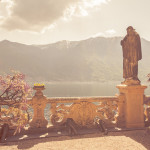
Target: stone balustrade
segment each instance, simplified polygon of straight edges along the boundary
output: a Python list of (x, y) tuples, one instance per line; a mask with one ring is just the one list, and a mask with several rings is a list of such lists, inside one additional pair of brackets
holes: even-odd
[(109, 96), (107, 97), (76, 97), (56, 98), (48, 98), (48, 102), (51, 105), (50, 110), (51, 113), (50, 120), (53, 126), (61, 125), (65, 122), (67, 118), (72, 118), (78, 126), (83, 127), (90, 127), (94, 126), (95, 122), (95, 119), (99, 119), (103, 120), (106, 124), (108, 126), (116, 126), (116, 120), (118, 109), (117, 103), (118, 99), (115, 95), (114, 97)]
[[(28, 99), (28, 103), (33, 109), (33, 115), (32, 119), (29, 124), (31, 128), (46, 128), (48, 125), (48, 121), (50, 126), (60, 126), (64, 124), (68, 118), (72, 118), (76, 124), (80, 127), (86, 127), (90, 128), (94, 126), (97, 119), (103, 120), (107, 127), (133, 128), (140, 128), (145, 126), (145, 122), (150, 123), (150, 96), (144, 96), (144, 90), (147, 86), (139, 85), (130, 86), (124, 85), (118, 85), (117, 87), (119, 90), (119, 94), (115, 96), (109, 96), (87, 97), (48, 97), (50, 98), (44, 96), (42, 90), (44, 90), (44, 87), (34, 87), (34, 90), (36, 90), (35, 94), (32, 99)], [(50, 114), (49, 119), (45, 118), (44, 111), (48, 103), (50, 105), (49, 110), (45, 110)]]
[[(91, 127), (95, 125), (96, 118), (103, 120), (108, 127), (135, 128), (144, 127), (144, 120), (150, 120), (150, 108), (149, 103), (145, 103), (148, 101), (150, 102), (150, 96), (144, 96), (144, 90), (147, 86), (139, 85), (130, 86), (124, 85), (118, 85), (117, 87), (119, 90), (119, 94), (115, 96), (91, 97), (54, 97), (48, 98), (43, 96), (42, 89), (34, 89), (37, 91), (34, 96), (29, 102), (33, 109), (34, 109), (34, 113), (32, 121), (30, 123), (30, 127), (37, 128), (43, 127), (47, 127), (48, 122), (44, 116), (44, 111), (46, 104), (50, 104), (50, 124), (54, 126), (58, 126), (62, 125), (66, 122), (67, 118), (72, 118), (77, 125), (81, 127)], [(144, 119), (144, 108), (145, 110), (145, 117)], [(142, 106), (147, 106), (145, 107)]]
[(28, 100), (29, 105), (30, 104), (34, 111), (33, 118), (31, 122), (30, 123), (30, 127), (33, 128), (37, 127), (38, 128), (42, 127), (46, 127), (48, 123), (44, 116), (44, 109), (46, 106), (46, 104), (50, 104), (50, 124), (54, 126), (64, 125), (63, 124), (67, 118), (72, 118), (78, 126), (85, 127), (91, 127), (95, 125), (95, 119), (100, 119), (104, 121), (108, 126), (116, 126), (116, 119), (118, 110), (117, 101), (118, 103), (118, 98), (117, 96), (97, 97), (61, 97), (47, 98), (43, 95), (42, 90), (44, 89), (40, 88), (33, 88), (37, 91), (32, 99)]

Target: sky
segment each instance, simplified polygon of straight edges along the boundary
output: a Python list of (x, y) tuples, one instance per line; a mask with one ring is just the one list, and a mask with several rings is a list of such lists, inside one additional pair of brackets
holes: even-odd
[(63, 40), (76, 41), (83, 40), (92, 37), (104, 36), (105, 37), (121, 36), (125, 36), (126, 32), (126, 28), (129, 26), (133, 26), (143, 39), (144, 38), (150, 41), (150, 10), (149, 8), (150, 4), (150, 0), (0, 0), (0, 41), (5, 40), (27, 44), (45, 44), (52, 43)]

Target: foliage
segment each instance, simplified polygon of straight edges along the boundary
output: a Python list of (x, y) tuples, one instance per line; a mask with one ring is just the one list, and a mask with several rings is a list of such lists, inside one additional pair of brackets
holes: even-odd
[(9, 124), (9, 126), (17, 127), (16, 130), (16, 132), (20, 132), (20, 129), (26, 125), (29, 119), (27, 110), (28, 108), (27, 99), (29, 95), (31, 95), (32, 90), (31, 89), (29, 85), (25, 82), (25, 75), (19, 72), (13, 71), (12, 70), (12, 75), (8, 75), (0, 76), (0, 88), (1, 92), (0, 99), (0, 125), (4, 124), (5, 123)]

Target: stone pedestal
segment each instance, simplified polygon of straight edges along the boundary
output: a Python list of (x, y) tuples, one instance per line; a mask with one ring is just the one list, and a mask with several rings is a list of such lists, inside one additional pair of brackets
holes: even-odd
[[(121, 106), (120, 111), (124, 118), (122, 124), (123, 122), (125, 123), (125, 127), (130, 128), (139, 128), (144, 127), (144, 109), (143, 105), (144, 97), (144, 91), (147, 86), (141, 85), (129, 85), (121, 84), (123, 85), (118, 85), (117, 88), (119, 89), (121, 98), (120, 96), (119, 102), (120, 101), (124, 101), (124, 107), (121, 102)], [(122, 114), (123, 112), (124, 114), (124, 115)]]
[(45, 119), (44, 114), (44, 110), (46, 106), (47, 102), (47, 98), (44, 96), (43, 95), (42, 90), (45, 88), (43, 87), (34, 87), (34, 90), (38, 91), (36, 92), (34, 97), (32, 99), (30, 103), (31, 104), (33, 109), (34, 109), (34, 113), (32, 121), (30, 123), (30, 127), (32, 128), (36, 128), (47, 127), (48, 121)]

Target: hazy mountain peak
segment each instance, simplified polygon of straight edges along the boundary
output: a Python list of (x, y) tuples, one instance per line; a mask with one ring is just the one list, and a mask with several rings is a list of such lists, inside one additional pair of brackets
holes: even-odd
[(0, 43), (7, 43), (5, 44), (10, 43), (12, 43), (8, 40), (2, 40), (4, 41), (0, 41)]
[(68, 49), (69, 48), (71, 43), (73, 43), (71, 41), (63, 40), (61, 41), (59, 41), (55, 43), (51, 44), (51, 45), (56, 47), (58, 49), (66, 49), (64, 48)]
[[(14, 70), (18, 70), (35, 80), (37, 79), (51, 81), (98, 81), (117, 80), (121, 81), (122, 75), (122, 49), (120, 43), (121, 37), (113, 37), (109, 38), (103, 37), (98, 37), (94, 38), (90, 38), (85, 40), (79, 41), (69, 41), (65, 40), (57, 42), (52, 44), (42, 45), (30, 45), (30, 46), (5, 40), (0, 42), (0, 68), (1, 68), (0, 72), (7, 72), (8, 68), (13, 68)], [(139, 71), (143, 76), (148, 74), (150, 64), (149, 60), (150, 48), (150, 42), (145, 40), (141, 39), (142, 47), (142, 51), (143, 59), (139, 63)]]
[(4, 41), (0, 41), (0, 44), (3, 44), (5, 46), (7, 45), (12, 46), (16, 46), (14, 47), (21, 46), (28, 46), (30, 45), (20, 43), (18, 42), (14, 42), (7, 40), (2, 40)]
[[(66, 40), (58, 41), (53, 43), (47, 44), (39, 44), (41, 45), (33, 44), (31, 45), (19, 43), (20, 42), (13, 42), (6, 39), (1, 41), (0, 42), (0, 43), (7, 44), (11, 44), (9, 43), (13, 44), (16, 44), (25, 45), (39, 47), (45, 47), (49, 48), (48, 47), (53, 45), (56, 46), (57, 44), (58, 48), (69, 48), (69, 45), (71, 45), (81, 42), (91, 41), (100, 40), (112, 40), (124, 38), (120, 36), (108, 37), (99, 36), (97, 37), (91, 37), (83, 40), (77, 41), (72, 41)], [(140, 39), (147, 42), (150, 42), (150, 41), (147, 40), (143, 38)]]

